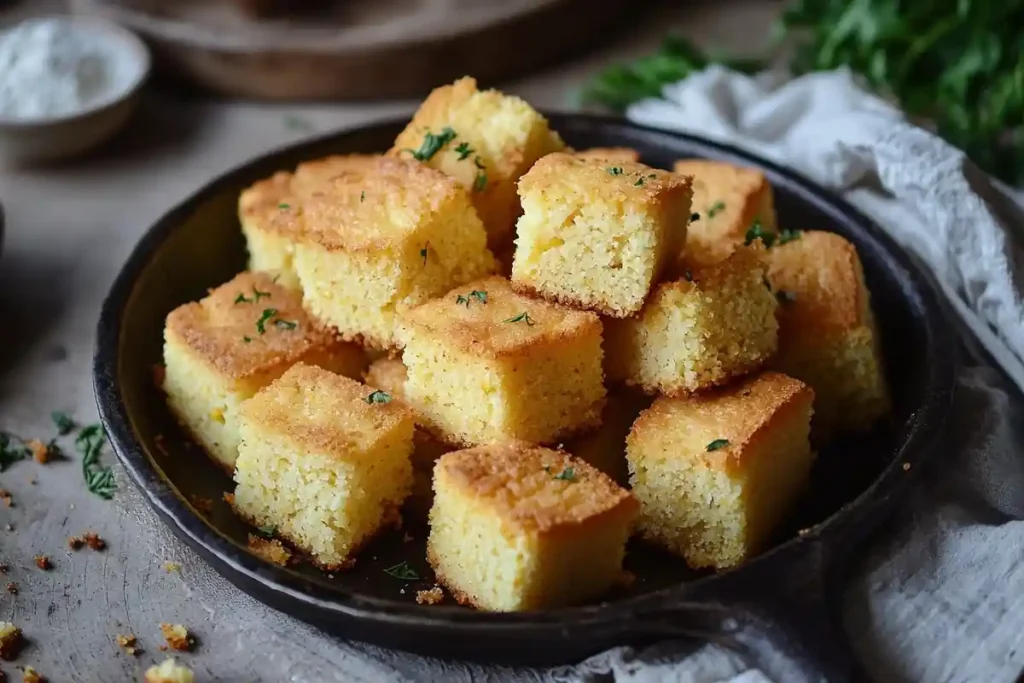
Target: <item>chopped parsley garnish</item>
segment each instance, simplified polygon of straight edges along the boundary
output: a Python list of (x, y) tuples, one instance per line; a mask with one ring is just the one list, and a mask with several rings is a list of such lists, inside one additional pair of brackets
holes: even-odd
[(684, 272), (684, 279), (689, 282), (693, 282), (693, 278), (692, 271), (689, 269), (685, 269)]
[(621, 167), (610, 167), (606, 169), (611, 175), (615, 176), (622, 175), (624, 171)]
[(65, 413), (58, 411), (51, 412), (51, 417), (57, 429), (60, 436), (64, 436), (70, 433), (76, 426), (72, 418)]
[(525, 322), (529, 326), (533, 326), (535, 323), (529, 316), (527, 312), (523, 312), (518, 315), (508, 319), (507, 319), (502, 322), (509, 323), (514, 323)]
[(249, 298), (243, 293), (239, 293), (234, 300), (235, 304), (258, 302), (262, 298), (271, 298), (271, 293), (266, 291), (260, 291), (255, 285), (252, 289), (253, 293), (253, 297)]
[(713, 218), (720, 212), (725, 210), (725, 203), (721, 201), (717, 201), (708, 208), (706, 212), (709, 218)]
[(385, 404), (390, 403), (393, 399), (391, 395), (386, 392), (379, 390), (375, 390), (363, 399), (367, 404)]
[(291, 205), (287, 203), (279, 203), (278, 206), (279, 209), (286, 210), (291, 208)]
[(478, 155), (474, 160), (474, 162), (478, 170), (477, 174), (474, 180), (473, 189), (474, 192), (482, 192), (486, 187), (488, 180), (486, 171), (486, 167)]
[(792, 292), (785, 290), (780, 290), (775, 293), (776, 298), (780, 304), (788, 304), (794, 302), (796, 299), (796, 294)]
[(708, 443), (706, 447), (706, 451), (709, 452), (717, 451), (730, 445), (730, 442), (726, 439), (716, 439)]
[(256, 328), (260, 335), (264, 335), (266, 330), (265, 327), (266, 323), (278, 313), (277, 309), (273, 308), (268, 308), (263, 310), (262, 314), (256, 323)]
[(106, 438), (104, 431), (98, 423), (84, 427), (79, 433), (75, 442), (77, 448), (82, 454), (82, 470), (87, 489), (92, 493), (104, 499), (111, 499), (117, 488), (112, 468), (100, 465), (99, 461)]
[(572, 482), (576, 481), (575, 472), (573, 467), (568, 467), (558, 474), (553, 477), (557, 480), (562, 480)]
[(360, 197), (360, 202), (364, 202), (365, 200), (365, 191), (362, 191)]
[(31, 450), (21, 439), (10, 433), (6, 432), (0, 432), (0, 471), (2, 471), (14, 463), (27, 458), (31, 456)]
[(253, 289), (254, 297), (254, 301), (258, 301), (262, 298), (271, 298), (271, 292), (259, 291), (254, 285)]
[(467, 295), (458, 295), (455, 303), (465, 305), (468, 309), (471, 300), (475, 298), (482, 304), (487, 304), (487, 291), (473, 290)]
[(243, 339), (244, 343), (251, 343), (252, 341), (251, 337), (247, 336), (243, 336)]
[(427, 262), (430, 245), (428, 241), (424, 246), (419, 253), (423, 261), (423, 265), (425, 266)]
[(748, 230), (745, 235), (744, 245), (749, 246), (754, 240), (759, 239), (763, 242), (766, 248), (771, 248), (775, 242), (776, 234), (764, 228), (759, 220), (755, 219), (754, 223)]
[(275, 525), (266, 525), (257, 527), (260, 534), (266, 537), (272, 537), (276, 534), (277, 528)]
[(294, 330), (297, 326), (297, 322), (280, 319), (277, 319), (273, 321), (276, 328), (287, 330)]
[(239, 293), (234, 301), (235, 304), (246, 303), (250, 303), (253, 301), (246, 297), (244, 293)]
[(700, 220), (700, 213), (696, 212), (692, 212), (690, 218), (690, 222), (695, 222)]
[(462, 142), (456, 147), (454, 151), (459, 154), (458, 160), (460, 161), (464, 160), (474, 153), (474, 151), (470, 145), (466, 142)]
[(779, 234), (779, 245), (783, 245), (789, 242), (799, 239), (803, 232), (799, 230), (794, 230), (782, 229)]
[(658, 176), (654, 173), (652, 173), (647, 176), (650, 179), (654, 179)]
[(644, 185), (644, 179), (645, 178), (641, 177), (637, 179), (637, 181), (633, 185), (638, 187)]
[(384, 570), (385, 573), (397, 579), (409, 581), (415, 581), (420, 579), (419, 574), (409, 566), (407, 562), (402, 562)]
[(412, 151), (413, 158), (421, 162), (429, 160), (439, 151), (456, 137), (456, 132), (450, 127), (445, 127), (436, 135), (428, 131), (425, 135), (424, 139), (419, 150)]

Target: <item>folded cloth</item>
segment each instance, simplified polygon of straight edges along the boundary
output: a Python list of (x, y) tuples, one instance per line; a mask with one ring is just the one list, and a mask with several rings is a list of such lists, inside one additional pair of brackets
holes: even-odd
[[(876, 681), (989, 682), (1015, 681), (1024, 664), (1024, 520), (1024, 414), (1019, 395), (1024, 383), (1024, 309), (1021, 302), (1019, 256), (1011, 230), (1021, 228), (1022, 200), (978, 171), (958, 151), (906, 121), (897, 110), (861, 89), (848, 71), (810, 75), (779, 85), (712, 67), (664, 90), (664, 99), (638, 103), (627, 114), (638, 123), (702, 134), (760, 153), (843, 194), (932, 270), (946, 295), (952, 323), (960, 324), (969, 361), (960, 375), (946, 448), (856, 571), (845, 597), (845, 625), (863, 664)], [(624, 646), (572, 666), (549, 669), (516, 669), (437, 661), (355, 643), (342, 644), (246, 598), (195, 557), (182, 557), (203, 606), (212, 614), (232, 614), (220, 628), (233, 632), (240, 647), (217, 655), (258, 659), (269, 680), (510, 681), (514, 683), (569, 681), (631, 681), (637, 683), (760, 683), (767, 679), (738, 657), (715, 646), (669, 642), (642, 651)], [(152, 540), (168, 534), (141, 505), (132, 504)], [(988, 367), (982, 357), (992, 359), (1003, 372)]]

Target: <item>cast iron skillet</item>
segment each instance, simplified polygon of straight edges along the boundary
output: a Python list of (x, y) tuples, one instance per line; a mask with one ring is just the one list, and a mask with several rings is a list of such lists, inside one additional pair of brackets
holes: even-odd
[[(533, 613), (488, 615), (452, 605), (418, 606), (414, 593), (433, 584), (425, 561), (423, 524), (408, 523), (415, 541), (403, 544), (399, 534), (388, 535), (363, 552), (355, 569), (328, 577), (307, 566), (280, 568), (262, 561), (245, 550), (248, 527), (232, 515), (221, 499), (231, 482), (175, 425), (152, 378), (153, 366), (161, 361), (162, 322), (168, 311), (228, 279), (245, 266), (245, 250), (236, 217), (236, 196), (245, 185), (304, 160), (334, 153), (368, 152), (386, 149), (404, 124), (390, 122), (335, 134), (277, 151), (248, 163), (213, 181), (161, 218), (142, 238), (117, 278), (102, 309), (95, 355), (94, 384), (100, 414), (118, 457), (155, 510), (176, 533), (237, 586), (270, 605), (343, 637), (435, 656), (524, 664), (571, 662), (616, 644), (676, 637), (708, 638), (740, 650), (776, 681), (847, 681), (857, 671), (837, 621), (841, 569), (854, 559), (855, 543), (882, 521), (933, 449), (951, 402), (956, 348), (928, 278), (891, 240), (848, 205), (806, 181), (764, 160), (698, 138), (645, 129), (616, 120), (576, 115), (552, 115), (551, 122), (572, 147), (627, 146), (640, 149), (646, 163), (666, 168), (680, 156), (710, 157), (763, 168), (775, 189), (780, 222), (785, 227), (833, 230), (852, 240), (860, 251), (882, 335), (895, 408), (892, 423), (876, 433), (842, 441), (821, 451), (809, 491), (791, 523), (781, 530), (775, 547), (737, 570), (715, 575), (690, 573), (680, 561), (639, 546), (631, 547), (626, 567), (638, 576), (632, 587), (597, 604)], [(425, 580), (403, 583), (382, 570), (406, 560)], [(204, 513), (196, 497), (215, 501), (212, 511)]]

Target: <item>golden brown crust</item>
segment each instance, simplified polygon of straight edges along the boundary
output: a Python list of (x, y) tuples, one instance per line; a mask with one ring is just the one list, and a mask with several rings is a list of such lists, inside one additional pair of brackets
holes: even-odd
[(371, 363), (364, 374), (364, 381), (368, 385), (387, 392), (396, 398), (406, 401), (405, 386), (408, 375), (407, 368), (400, 359), (384, 357), (376, 360)]
[(304, 238), (328, 250), (373, 251), (404, 244), (407, 239), (436, 216), (444, 207), (461, 198), (469, 205), (465, 191), (455, 180), (440, 172), (414, 160), (389, 157), (365, 157), (362, 162), (342, 169), (319, 191), (315, 192), (303, 202)]
[(411, 438), (414, 415), (401, 402), (392, 400), (386, 403), (368, 402), (375, 390), (359, 382), (314, 366), (297, 363), (241, 406), (239, 413), (242, 420), (258, 424), (260, 429), (284, 435), (308, 449), (327, 455), (347, 456), (355, 445), (362, 451), (369, 450), (383, 434), (407, 424)]
[[(774, 422), (784, 419), (790, 411), (809, 410), (815, 394), (811, 388), (802, 382), (777, 372), (767, 371), (743, 381), (724, 387), (680, 398), (659, 397), (635, 422), (630, 434), (630, 441), (643, 433), (667, 432), (671, 430), (699, 430), (707, 444), (696, 454), (708, 466), (732, 471), (742, 467), (749, 454), (758, 452), (756, 443)], [(708, 451), (706, 446), (717, 440), (724, 440), (728, 443), (716, 450)], [(693, 457), (693, 453), (680, 453), (678, 457)]]
[(558, 291), (540, 291), (531, 281), (512, 280), (511, 287), (518, 293), (536, 298), (543, 298), (557, 303), (569, 308), (589, 309), (603, 316), (620, 319), (628, 317), (638, 311), (617, 310), (605, 305), (599, 301), (589, 301), (585, 302), (579, 297), (573, 296), (570, 292)]
[(302, 307), (301, 295), (276, 283), (270, 274), (256, 272), (243, 272), (230, 281), (214, 289), (202, 300), (182, 305), (167, 315), (165, 333), (166, 340), (183, 344), (219, 373), (235, 380), (240, 380), (294, 361), (317, 348), (329, 348), (339, 343), (333, 332), (312, 319)]
[(689, 195), (691, 191), (691, 178), (641, 164), (593, 158), (583, 158), (570, 154), (556, 152), (545, 156), (536, 162), (518, 182), (520, 196), (552, 188), (586, 188), (590, 191), (599, 191), (609, 201), (626, 201), (652, 203), (660, 202), (679, 194)]
[(663, 283), (657, 288), (658, 292), (675, 290), (683, 293), (706, 288), (715, 289), (725, 283), (756, 269), (767, 275), (768, 270), (766, 249), (759, 240), (748, 246), (739, 245), (727, 256), (720, 260), (709, 263), (684, 255), (677, 264), (677, 268), (671, 273), (675, 280)]
[[(499, 276), (492, 276), (460, 287), (439, 298), (405, 312), (402, 324), (424, 334), (443, 338), (447, 344), (464, 353), (493, 358), (527, 354), (539, 346), (557, 345), (567, 340), (601, 333), (601, 321), (595, 313), (575, 310), (540, 299), (525, 296), (515, 291), (509, 281)], [(474, 291), (486, 292), (487, 300), (484, 304), (470, 294)], [(459, 302), (460, 295), (468, 300), (468, 304)]]
[(292, 553), (278, 539), (267, 539), (249, 533), (248, 538), (248, 548), (257, 556), (266, 561), (279, 566), (285, 566), (292, 557)]
[(619, 486), (609, 477), (585, 462), (566, 453), (519, 442), (456, 451), (440, 456), (435, 467), (435, 487), (453, 487), (479, 501), (484, 501), (502, 519), (520, 529), (544, 533), (556, 532), (592, 522), (596, 517), (611, 514), (636, 514), (640, 505), (632, 494)]
[(636, 149), (625, 147), (596, 147), (574, 152), (574, 156), (581, 158), (634, 163), (640, 162), (641, 156), (640, 152)]
[(861, 262), (854, 246), (839, 235), (821, 231), (801, 232), (798, 238), (769, 250), (769, 280), (775, 291), (784, 291), (791, 300), (779, 306), (780, 334), (841, 333), (866, 324), (869, 307), (867, 290), (864, 283)]

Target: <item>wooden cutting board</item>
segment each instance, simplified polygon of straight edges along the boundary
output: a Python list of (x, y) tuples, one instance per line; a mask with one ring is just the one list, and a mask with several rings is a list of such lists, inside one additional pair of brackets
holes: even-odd
[(254, 20), (228, 0), (71, 0), (72, 11), (102, 16), (138, 32), (152, 46), (158, 68), (220, 93), (234, 96), (292, 100), (420, 97), (436, 86), (467, 74), (476, 76), (484, 84), (516, 76), (573, 54), (606, 36), (636, 10), (624, 0), (339, 0), (328, 2), (320, 12), (279, 19)]

